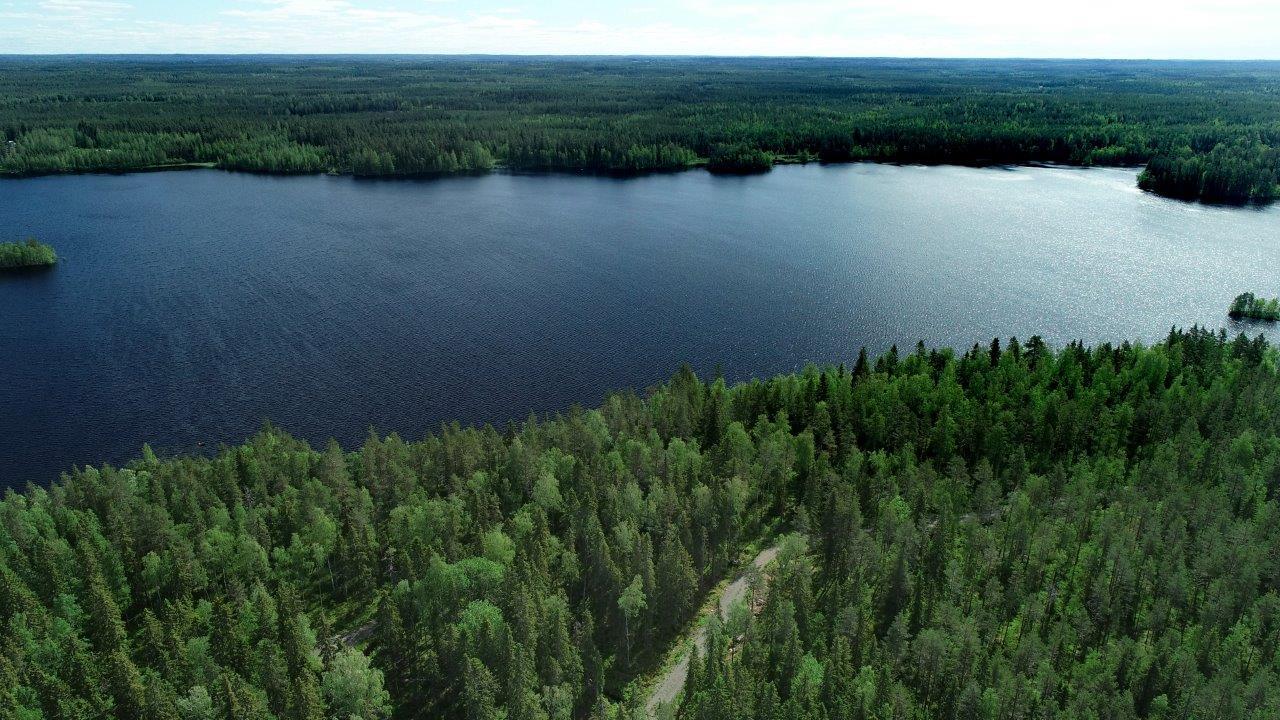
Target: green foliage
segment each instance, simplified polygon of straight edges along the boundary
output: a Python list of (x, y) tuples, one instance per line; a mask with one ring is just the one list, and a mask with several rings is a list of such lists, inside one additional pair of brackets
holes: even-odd
[(1234, 319), (1247, 319), (1262, 320), (1274, 322), (1280, 319), (1280, 299), (1274, 298), (1270, 299), (1258, 298), (1252, 293), (1246, 292), (1236, 297), (1229, 310), (1229, 316)]
[(731, 145), (721, 145), (713, 148), (708, 164), (708, 169), (713, 172), (724, 173), (751, 173), (767, 171), (773, 167), (774, 159), (772, 154), (757, 148), (740, 143)]
[(1166, 196), (1226, 203), (1269, 203), (1275, 199), (1280, 185), (1280, 145), (1273, 136), (1265, 140), (1258, 138), (1247, 141), (1221, 141), (1211, 146), (1208, 152), (1198, 152), (1188, 147), (1154, 157), (1139, 176), (1139, 186)]
[(390, 715), (390, 696), (384, 689), (382, 672), (370, 666), (369, 658), (358, 650), (349, 648), (340, 652), (333, 658), (324, 674), (322, 684), (325, 694), (328, 699), (330, 716), (343, 720), (379, 720)]
[[(1272, 549), (1280, 520), (1280, 426), (1270, 408), (1279, 389), (1275, 353), (1263, 343), (1192, 330), (1153, 348), (1074, 345), (1051, 355), (1038, 343), (974, 349), (961, 360), (923, 351), (898, 362), (891, 376), (876, 374), (853, 386), (858, 451), (830, 467), (811, 508), (813, 552), (781, 553), (765, 606), (733, 640), (711, 646), (701, 672), (690, 680), (679, 718), (1066, 718), (1273, 717), (1280, 709), (1280, 693), (1274, 689), (1280, 647), (1280, 569)], [(946, 414), (959, 451), (949, 458), (923, 449), (927, 430)], [(883, 425), (875, 416), (901, 402), (916, 409), (885, 414)], [(863, 433), (874, 428), (887, 444), (868, 443)]]
[(513, 169), (630, 173), (682, 169), (704, 162), (715, 171), (765, 171), (776, 158), (977, 164), (1040, 162), (1120, 166), (1147, 163), (1140, 185), (1162, 195), (1228, 202), (1269, 202), (1280, 184), (1279, 65), (1267, 63), (831, 59), (527, 58), (102, 58), (89, 63), (12, 57), (0, 59), (0, 173), (24, 175), (210, 164), (229, 169), (277, 173), (336, 172), (367, 176), (484, 172), (500, 164)]
[(629, 626), (647, 607), (647, 602), (644, 593), (644, 583), (642, 577), (637, 573), (631, 583), (621, 594), (618, 600), (618, 605), (623, 617), (626, 646), (624, 653), (624, 663), (630, 665), (630, 635)]
[(625, 617), (633, 618), (646, 608), (646, 602), (643, 590), (642, 578), (637, 574), (629, 585), (619, 598), (618, 604)]
[(23, 243), (0, 243), (0, 269), (51, 266), (57, 263), (57, 255), (52, 247), (32, 238)]
[(678, 714), (686, 718), (1111, 717), (1274, 717), (1279, 708), (1280, 570), (1273, 544), (1279, 530), (1280, 358), (1265, 342), (1192, 329), (1154, 346), (1073, 344), (1055, 353), (1036, 338), (977, 346), (962, 355), (923, 348), (844, 368), (819, 369), (731, 386), (700, 381), (687, 367), (646, 396), (613, 394), (598, 408), (496, 430), (451, 426), (418, 442), (372, 436), (358, 450), (315, 449), (271, 428), (212, 457), (159, 458), (151, 451), (126, 467), (79, 468), (51, 487), (8, 493), (0, 503), (0, 699), (15, 717), (276, 718), (528, 718), (639, 717), (630, 681), (652, 669), (742, 551), (776, 515), (805, 532), (784, 540), (769, 582), (750, 583), (759, 604), (739, 605), (724, 626), (713, 622)]

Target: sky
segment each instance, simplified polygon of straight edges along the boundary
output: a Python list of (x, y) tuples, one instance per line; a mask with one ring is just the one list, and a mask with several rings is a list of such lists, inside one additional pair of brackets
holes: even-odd
[(593, 0), (0, 0), (0, 54), (53, 53), (235, 53), (608, 54), (806, 56), (1182, 58), (1193, 59), (1280, 59), (1280, 0), (862, 0)]

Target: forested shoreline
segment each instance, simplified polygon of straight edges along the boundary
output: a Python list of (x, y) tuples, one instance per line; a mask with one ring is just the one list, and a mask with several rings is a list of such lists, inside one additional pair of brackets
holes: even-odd
[(376, 177), (486, 172), (498, 168), (627, 174), (705, 166), (719, 172), (766, 171), (777, 159), (975, 164), (1052, 163), (1146, 167), (1137, 180), (1142, 188), (1167, 196), (1216, 202), (1271, 202), (1280, 182), (1280, 64), (1128, 61), (731, 59), (716, 58), (120, 57), (0, 58), (0, 174), (12, 176), (153, 169), (196, 164), (263, 173), (337, 173)]
[(683, 370), (646, 394), (612, 394), (597, 408), (493, 428), (448, 426), (418, 442), (372, 434), (360, 449), (313, 448), (269, 426), (247, 443), (204, 457), (159, 458), (148, 449), (125, 467), (78, 468), (49, 487), (7, 492), (0, 504), (0, 718), (279, 719), (453, 717), (494, 720), (642, 717), (642, 679), (746, 546), (772, 523), (792, 528), (758, 617), (744, 608), (711, 629), (707, 653), (693, 664), (679, 718), (1262, 718), (1280, 713), (1280, 500), (1280, 354), (1263, 340), (1192, 329), (1155, 344), (1047, 347), (1039, 339), (994, 341), (961, 353), (926, 348), (734, 385)]

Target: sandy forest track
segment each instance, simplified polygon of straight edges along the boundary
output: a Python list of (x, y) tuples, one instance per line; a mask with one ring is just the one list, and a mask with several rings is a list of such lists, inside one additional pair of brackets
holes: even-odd
[[(656, 685), (645, 707), (648, 717), (655, 717), (660, 706), (672, 703), (683, 689), (688, 673), (690, 656), (687, 651), (681, 658), (661, 679)], [(732, 582), (722, 593), (715, 610), (719, 612), (721, 619), (726, 619), (730, 608), (744, 597), (749, 589), (749, 577), (745, 572)], [(760, 552), (752, 563), (755, 569), (762, 570), (774, 561), (779, 551), (779, 547), (775, 545)], [(699, 626), (693, 641), (701, 654), (706, 651), (706, 631), (699, 619)]]

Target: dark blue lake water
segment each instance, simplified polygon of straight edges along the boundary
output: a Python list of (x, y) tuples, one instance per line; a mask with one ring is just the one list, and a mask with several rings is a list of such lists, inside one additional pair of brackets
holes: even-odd
[(417, 182), (322, 177), (278, 178), (206, 171), (118, 176), (57, 177), (0, 182), (0, 239), (36, 236), (54, 245), (64, 261), (47, 273), (0, 276), (0, 487), (49, 481), (74, 464), (125, 461), (149, 441), (160, 451), (183, 452), (241, 441), (267, 419), (308, 440), (359, 443), (371, 426), (417, 438), (443, 421), (497, 422), (599, 401), (606, 390), (660, 383), (683, 361), (705, 371), (719, 364), (731, 380), (853, 359), (863, 344), (876, 351), (917, 341), (965, 347), (996, 336), (1040, 334), (1052, 342), (1162, 338), (1171, 325), (1225, 325), (1227, 304), (1239, 292), (1280, 293), (1280, 210), (1214, 208), (1166, 200), (1137, 192), (1132, 170), (1000, 169), (845, 165), (784, 167), (762, 176), (722, 177), (696, 172), (621, 180), (595, 177), (502, 175)]

